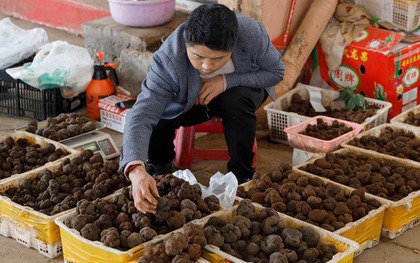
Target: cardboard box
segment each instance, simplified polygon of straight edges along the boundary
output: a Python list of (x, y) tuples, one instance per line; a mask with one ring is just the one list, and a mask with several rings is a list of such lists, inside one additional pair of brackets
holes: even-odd
[(124, 128), (126, 119), (126, 115), (130, 109), (122, 109), (116, 106), (116, 103), (130, 100), (134, 100), (137, 98), (135, 97), (122, 94), (115, 94), (99, 100), (99, 106), (100, 110), (101, 122), (105, 124), (109, 128), (119, 132), (123, 133)]
[(390, 102), (393, 105), (387, 119), (390, 119), (402, 112), (420, 103), (419, 89), (420, 81), (420, 42), (409, 44), (401, 43), (404, 34), (386, 30), (368, 27), (359, 34), (359, 35), (345, 50), (343, 57), (341, 66), (335, 71), (329, 71), (320, 44), (317, 45), (318, 61), (322, 79), (327, 82), (335, 89), (339, 89), (342, 87), (356, 87), (368, 97)]

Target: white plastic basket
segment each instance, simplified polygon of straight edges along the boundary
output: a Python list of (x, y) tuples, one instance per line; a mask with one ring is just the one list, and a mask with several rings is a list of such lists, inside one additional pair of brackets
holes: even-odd
[(420, 113), (420, 105), (418, 105), (405, 111), (396, 116), (392, 119), (390, 120), (391, 124), (401, 127), (408, 130), (412, 130), (413, 132), (416, 130), (420, 130), (420, 127), (417, 127), (413, 125), (407, 124), (405, 121), (407, 117), (409, 112), (413, 112), (414, 114), (418, 113), (416, 114)]
[(357, 4), (363, 6), (367, 11), (371, 15), (377, 18), (388, 22), (406, 31), (411, 31), (417, 28), (420, 24), (420, 0), (349, 0), (348, 2)]
[[(285, 128), (294, 125), (311, 118), (312, 117), (305, 116), (292, 112), (284, 111), (289, 108), (291, 104), (293, 94), (297, 93), (304, 99), (309, 99), (309, 94), (308, 89), (309, 89), (321, 92), (322, 96), (322, 104), (325, 106), (331, 106), (334, 100), (339, 96), (339, 92), (334, 90), (324, 89), (299, 83), (297, 87), (283, 95), (274, 101), (264, 106), (264, 111), (266, 109), (269, 129), (270, 141), (288, 144), (288, 139), (287, 135), (284, 131)], [(361, 125), (367, 130), (376, 126), (387, 122), (388, 113), (392, 105), (391, 103), (370, 98), (366, 98), (367, 103), (370, 105), (375, 105), (379, 107), (376, 114), (366, 119)], [(320, 113), (321, 116), (324, 113)]]

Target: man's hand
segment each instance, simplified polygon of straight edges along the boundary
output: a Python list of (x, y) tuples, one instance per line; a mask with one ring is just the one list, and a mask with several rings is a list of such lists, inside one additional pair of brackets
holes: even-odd
[(128, 176), (132, 183), (132, 193), (134, 201), (135, 207), (141, 212), (145, 214), (147, 212), (156, 213), (156, 210), (158, 202), (156, 198), (159, 197), (158, 191), (156, 185), (156, 181), (146, 171), (144, 165), (140, 165), (130, 171)]
[(198, 104), (205, 105), (207, 105), (214, 98), (223, 92), (224, 92), (224, 87), (223, 76), (219, 75), (212, 78), (205, 79), (204, 77), (202, 80), (202, 87), (198, 100)]

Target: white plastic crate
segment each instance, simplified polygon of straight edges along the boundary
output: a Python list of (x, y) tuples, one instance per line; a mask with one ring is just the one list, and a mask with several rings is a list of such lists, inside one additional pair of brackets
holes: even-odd
[(420, 105), (418, 105), (405, 111), (396, 116), (390, 121), (393, 125), (404, 128), (404, 129), (411, 130), (414, 132), (416, 130), (420, 130), (420, 127), (416, 127), (416, 126), (405, 123), (405, 121), (407, 117), (409, 112), (416, 114), (420, 113)]
[(33, 248), (41, 254), (46, 256), (50, 258), (54, 258), (62, 254), (62, 247), (61, 242), (58, 242), (53, 245), (48, 244), (36, 238), (36, 232), (34, 228), (29, 228), (18, 222), (4, 218), (0, 218), (0, 234), (6, 237), (14, 238), (16, 242), (28, 248)]
[(417, 28), (420, 24), (420, 0), (349, 0), (348, 2), (360, 5), (364, 7), (369, 14), (381, 20), (386, 21), (403, 30), (407, 31), (411, 31)]
[[(264, 106), (264, 111), (266, 109), (269, 129), (270, 141), (288, 144), (288, 140), (287, 133), (284, 132), (284, 129), (290, 126), (294, 125), (311, 118), (312, 117), (305, 116), (292, 112), (284, 111), (289, 108), (291, 104), (293, 94), (298, 93), (304, 100), (309, 99), (309, 94), (308, 89), (309, 89), (321, 92), (322, 96), (322, 104), (325, 106), (331, 106), (333, 103), (340, 104), (333, 101), (339, 96), (339, 92), (334, 90), (324, 89), (299, 83), (297, 87), (283, 95), (274, 101)], [(388, 113), (392, 105), (391, 103), (370, 98), (366, 98), (367, 103), (370, 105), (375, 105), (379, 107), (375, 115), (366, 119), (361, 125), (367, 130), (376, 126), (387, 122)], [(318, 114), (322, 115), (323, 113)]]

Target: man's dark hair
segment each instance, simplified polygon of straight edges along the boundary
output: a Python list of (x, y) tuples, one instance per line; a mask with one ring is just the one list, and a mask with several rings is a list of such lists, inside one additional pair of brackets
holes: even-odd
[(220, 4), (211, 4), (207, 5), (202, 5), (194, 9), (186, 23), (185, 32), (186, 43), (192, 45), (196, 44), (203, 45), (213, 50), (222, 51), (232, 51), (237, 41), (238, 28), (238, 24), (236, 16), (234, 12), (225, 6)]

